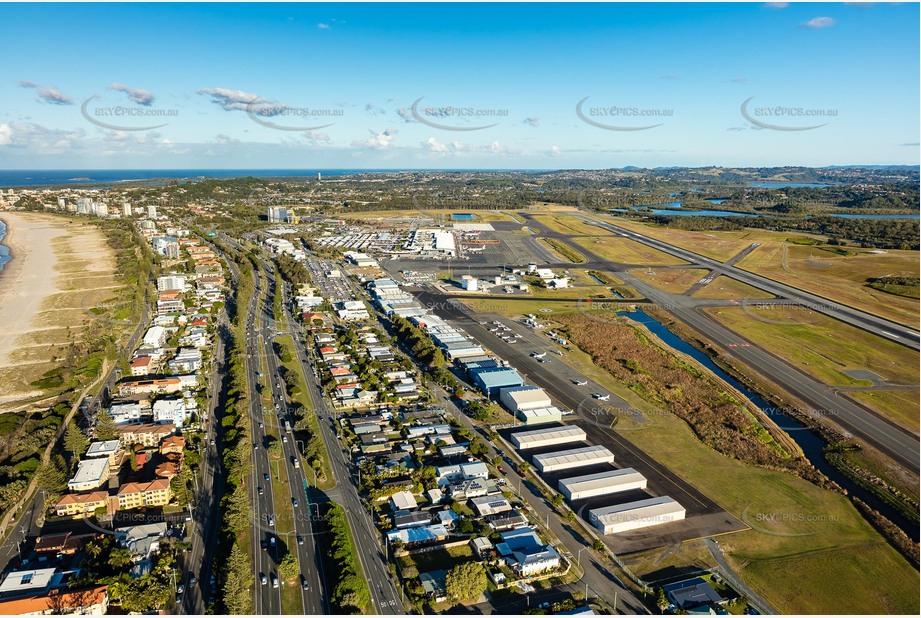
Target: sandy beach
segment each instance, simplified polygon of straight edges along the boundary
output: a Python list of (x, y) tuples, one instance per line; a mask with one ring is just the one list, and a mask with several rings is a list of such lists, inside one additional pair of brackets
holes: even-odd
[(8, 235), (3, 242), (10, 248), (11, 258), (0, 274), (0, 412), (28, 408), (32, 402), (38, 402), (53, 393), (36, 389), (32, 384), (58, 365), (58, 359), (67, 355), (70, 344), (80, 342), (88, 324), (95, 318), (89, 309), (117, 298), (120, 285), (116, 279), (114, 254), (100, 229), (91, 223), (43, 213), (15, 213), (0, 211), (0, 217), (8, 227)]
[(10, 248), (11, 259), (0, 273), (0, 367), (8, 366), (11, 352), (15, 350), (16, 339), (23, 334), (31, 332), (33, 321), (46, 298), (60, 291), (56, 268), (58, 257), (52, 246), (55, 239), (67, 234), (65, 226), (51, 217), (29, 213), (1, 212), (0, 217), (6, 224), (7, 234), (2, 242)]

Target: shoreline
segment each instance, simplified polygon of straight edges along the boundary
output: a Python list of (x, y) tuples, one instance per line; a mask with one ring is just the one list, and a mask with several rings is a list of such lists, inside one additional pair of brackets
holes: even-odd
[(66, 230), (54, 225), (54, 220), (40, 214), (4, 211), (0, 216), (8, 229), (2, 243), (9, 248), (11, 258), (0, 272), (0, 367), (9, 367), (10, 355), (15, 350), (18, 337), (34, 328), (32, 322), (41, 310), (45, 299), (61, 291), (58, 281), (57, 270), (58, 258), (53, 248), (56, 239), (67, 234)]
[(0, 242), (0, 246), (5, 246), (8, 250), (8, 260), (4, 263), (0, 265), (0, 281), (2, 281), (3, 273), (7, 272), (9, 265), (14, 261), (13, 240), (12, 241), (13, 232), (12, 228), (5, 216), (5, 211), (0, 211), (0, 222), (2, 222), (5, 228), (5, 233)]

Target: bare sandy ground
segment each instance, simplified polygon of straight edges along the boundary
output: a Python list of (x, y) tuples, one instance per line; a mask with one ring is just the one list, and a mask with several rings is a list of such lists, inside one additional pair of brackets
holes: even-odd
[(46, 298), (61, 291), (57, 281), (56, 267), (58, 259), (52, 245), (55, 240), (67, 234), (66, 226), (50, 217), (25, 213), (2, 212), (0, 216), (7, 225), (7, 235), (3, 241), (10, 249), (11, 259), (0, 273), (0, 367), (8, 366), (10, 354), (15, 350), (15, 342), (20, 335), (31, 332), (33, 321)]
[(0, 273), (0, 384), (0, 412), (22, 399), (35, 397), (43, 394), (28, 386), (29, 382), (39, 378), (72, 337), (77, 337), (90, 316), (86, 312), (85, 299), (112, 293), (116, 286), (112, 276), (114, 265), (111, 249), (106, 245), (103, 234), (96, 227), (45, 214), (0, 212), (0, 218), (6, 223), (8, 231), (3, 243), (10, 247), (11, 259)]

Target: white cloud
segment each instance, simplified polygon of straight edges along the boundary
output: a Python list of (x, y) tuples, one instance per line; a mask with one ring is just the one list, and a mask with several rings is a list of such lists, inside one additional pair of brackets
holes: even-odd
[(801, 27), (816, 29), (828, 28), (835, 25), (836, 21), (832, 18), (823, 16), (824, 17), (816, 17), (801, 24)]
[(787, 2), (768, 2), (763, 5), (766, 7), (776, 9), (780, 9), (787, 8), (790, 4)]
[(354, 147), (377, 150), (384, 150), (389, 149), (398, 132), (395, 128), (389, 128), (381, 132), (377, 133), (372, 130), (368, 130), (371, 136), (365, 140), (354, 140), (351, 145)]
[(323, 30), (327, 30), (331, 28), (330, 24), (324, 23), (318, 23), (316, 28)]
[(375, 116), (379, 115), (383, 115), (387, 113), (385, 109), (373, 103), (368, 102), (365, 106), (365, 110), (366, 114)]
[(421, 143), (422, 147), (427, 150), (431, 152), (441, 153), (445, 153), (449, 152), (450, 148), (446, 145), (438, 142), (435, 137), (429, 137), (426, 141)]
[(12, 129), (10, 124), (0, 124), (0, 145), (9, 145), (11, 142)]
[[(206, 88), (197, 90), (197, 94), (210, 96), (210, 100), (226, 111), (238, 110), (245, 111), (253, 104), (258, 104), (263, 105), (269, 103), (257, 95), (243, 91), (221, 88)], [(272, 114), (265, 114), (260, 108), (260, 114), (265, 115), (274, 115)]]
[(154, 95), (148, 91), (141, 89), (135, 89), (119, 83), (113, 83), (108, 88), (112, 90), (125, 93), (131, 101), (143, 106), (150, 106), (155, 99)]
[(528, 125), (532, 127), (538, 127), (540, 124), (540, 118), (536, 117), (530, 117), (525, 119), (524, 119), (523, 123)]
[(552, 145), (550, 151), (551, 156), (555, 157), (560, 155), (561, 151), (559, 147), (555, 145)]
[(20, 87), (30, 89), (35, 89), (39, 99), (47, 103), (57, 105), (74, 105), (73, 99), (69, 96), (61, 92), (54, 86), (46, 88), (27, 80), (22, 80), (18, 83)]
[(405, 123), (411, 123), (415, 122), (410, 108), (400, 108), (397, 110), (397, 114)]

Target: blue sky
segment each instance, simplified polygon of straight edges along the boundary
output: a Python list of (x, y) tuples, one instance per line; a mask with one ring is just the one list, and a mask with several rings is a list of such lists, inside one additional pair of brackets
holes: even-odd
[(204, 168), (604, 168), (625, 166), (919, 164), (919, 4), (682, 4), (274, 4), (0, 5), (5, 40), (0, 55), (0, 167), (8, 169)]

